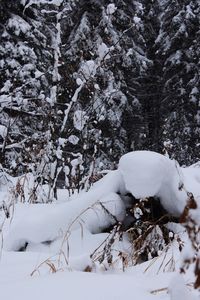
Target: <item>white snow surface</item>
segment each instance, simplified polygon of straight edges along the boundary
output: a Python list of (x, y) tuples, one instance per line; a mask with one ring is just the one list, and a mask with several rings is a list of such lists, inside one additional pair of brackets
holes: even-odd
[[(107, 227), (115, 222), (115, 218), (122, 221), (125, 215), (125, 205), (122, 199), (117, 193), (124, 195), (129, 191), (137, 199), (155, 196), (159, 198), (164, 208), (170, 213), (179, 216), (182, 212), (186, 204), (188, 197), (187, 192), (192, 192), (198, 204), (200, 199), (200, 168), (193, 166), (186, 168), (182, 168), (174, 161), (158, 153), (147, 151), (135, 151), (122, 156), (119, 162), (119, 166), (118, 170), (109, 172), (105, 177), (100, 180), (87, 192), (83, 192), (66, 202), (58, 205), (40, 205), (40, 208), (35, 211), (35, 206), (31, 210), (29, 205), (24, 217), (18, 222), (13, 221), (10, 227), (10, 231), (8, 236), (5, 240), (5, 247), (9, 250), (18, 250), (25, 242), (40, 243), (47, 241), (53, 241), (63, 237), (68, 230), (76, 229), (82, 226), (92, 233), (96, 233)], [(77, 159), (74, 159), (74, 164), (76, 164)]]
[[(91, 300), (130, 300), (134, 299), (143, 300), (153, 300), (155, 299), (155, 295), (151, 294), (151, 291), (157, 288), (166, 287), (171, 278), (169, 272), (164, 278), (155, 274), (147, 275), (142, 274), (142, 268), (138, 270), (131, 269), (129, 273), (119, 273), (115, 272), (101, 273), (103, 272), (88, 273), (72, 270), (74, 271), (68, 270), (58, 272), (55, 274), (40, 274), (36, 273), (32, 278), (30, 274), (36, 266), (36, 262), (40, 262), (42, 258), (39, 254), (26, 252), (24, 253), (3, 253), (1, 262), (0, 275), (1, 298), (7, 300), (23, 300), (27, 299), (32, 300), (43, 300), (45, 299), (52, 300), (56, 299), (63, 300), (67, 299), (80, 300), (86, 299)], [(166, 292), (156, 296), (156, 299), (170, 299)]]
[(7, 127), (3, 125), (0, 125), (0, 135), (4, 140), (7, 135)]
[[(194, 281), (193, 271), (189, 270), (185, 275), (177, 275), (182, 261), (176, 240), (172, 242), (170, 246), (162, 251), (159, 256), (152, 260), (135, 266), (128, 265), (124, 271), (119, 253), (130, 254), (131, 246), (125, 234), (122, 240), (116, 240), (113, 245), (114, 261), (110, 268), (104, 264), (100, 265), (97, 261), (91, 260), (90, 255), (97, 249), (102, 250), (110, 233), (101, 233), (103, 229), (115, 223), (115, 217), (121, 222), (125, 215), (125, 205), (119, 194), (125, 195), (129, 190), (136, 198), (154, 196), (159, 197), (164, 207), (170, 212), (177, 215), (181, 213), (187, 199), (186, 191), (192, 192), (198, 202), (200, 195), (200, 167), (199, 163), (183, 169), (174, 161), (162, 155), (148, 151), (135, 151), (124, 155), (120, 160), (118, 170), (110, 172), (100, 180), (87, 192), (83, 192), (68, 199), (65, 192), (58, 191), (59, 198), (57, 203), (49, 204), (35, 204), (21, 203), (15, 204), (9, 219), (5, 219), (3, 210), (0, 211), (0, 220), (3, 248), (1, 252), (0, 267), (0, 292), (1, 298), (6, 300), (65, 299), (81, 300), (85, 299), (92, 300), (119, 300), (130, 299), (149, 300), (153, 299), (162, 300), (176, 300), (180, 297), (184, 300), (195, 300), (199, 299), (187, 284)], [(183, 227), (172, 223), (168, 226), (185, 241), (185, 245), (188, 245), (188, 240), (185, 236)], [(0, 204), (6, 199), (10, 187), (6, 187), (7, 181), (3, 180), (0, 186)], [(28, 241), (26, 252), (14, 252), (24, 245)], [(13, 187), (19, 179), (9, 177), (9, 182), (13, 181)], [(88, 267), (92, 269), (91, 273), (82, 272)], [(177, 189), (181, 186), (185, 187), (181, 190)], [(53, 269), (56, 274), (51, 274)], [(194, 213), (198, 214), (198, 209)]]
[(30, 1), (24, 0), (22, 0), (20, 1), (23, 6), (25, 6), (25, 9), (31, 6), (32, 5), (48, 4), (52, 4), (58, 6), (60, 6), (62, 4), (63, 0), (28, 0)]
[(111, 4), (108, 4), (106, 11), (107, 14), (110, 15), (114, 14), (117, 9), (117, 8), (114, 3), (109, 3)]
[[(36, 244), (48, 241), (53, 241), (62, 237), (70, 230), (74, 230), (80, 227), (85, 227), (92, 233), (100, 232), (103, 229), (116, 222), (112, 215), (116, 217), (120, 221), (122, 221), (125, 215), (125, 207), (120, 197), (116, 193), (119, 189), (121, 177), (119, 171), (113, 171), (107, 175), (87, 193), (84, 192), (77, 196), (73, 201), (71, 200), (66, 203), (57, 205), (41, 205), (38, 207), (33, 204), (32, 208), (29, 204), (27, 210), (24, 215), (19, 221), (14, 219), (11, 225), (8, 237), (5, 239), (4, 246), (7, 250), (16, 250), (23, 246), (25, 242), (30, 242)], [(108, 210), (111, 215), (110, 215), (105, 211)]]
[(102, 42), (99, 46), (98, 48), (98, 52), (100, 61), (102, 61), (102, 59), (109, 59), (110, 57), (109, 52), (110, 50), (106, 44)]
[(75, 111), (73, 118), (73, 124), (76, 129), (80, 131), (83, 130), (84, 127), (87, 120), (86, 112), (81, 110), (76, 110), (78, 111)]
[[(185, 207), (187, 199), (188, 199), (187, 192), (192, 192), (198, 202), (200, 195), (200, 168), (188, 167), (190, 168), (181, 168), (175, 160), (171, 160), (167, 157), (157, 153), (149, 151), (135, 151), (124, 155), (120, 160), (119, 165), (119, 170), (122, 174), (125, 185), (127, 190), (132, 193), (133, 196), (138, 199), (153, 196), (159, 197), (164, 208), (169, 212), (175, 215), (180, 215)], [(182, 189), (179, 188), (184, 185)]]
[(179, 299), (184, 300), (198, 300), (199, 298), (195, 295), (191, 294), (191, 293), (187, 287), (182, 276), (179, 274), (177, 274), (177, 275), (173, 277), (170, 283), (169, 287), (169, 291), (171, 298), (171, 300), (175, 300)]
[(84, 79), (86, 80), (90, 78), (93, 78), (96, 74), (97, 65), (94, 60), (89, 60), (87, 61), (83, 61), (81, 64), (79, 72), (82, 74), (83, 74)]

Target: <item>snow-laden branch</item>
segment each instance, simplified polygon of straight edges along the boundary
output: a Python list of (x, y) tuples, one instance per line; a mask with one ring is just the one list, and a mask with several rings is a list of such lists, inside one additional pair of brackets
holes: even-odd
[(74, 103), (77, 102), (78, 96), (84, 85), (84, 82), (81, 80), (77, 80), (78, 87), (77, 88), (75, 91), (75, 92), (69, 104), (68, 103), (68, 107), (65, 111), (65, 115), (61, 129), (61, 134), (64, 130), (68, 119), (69, 113)]

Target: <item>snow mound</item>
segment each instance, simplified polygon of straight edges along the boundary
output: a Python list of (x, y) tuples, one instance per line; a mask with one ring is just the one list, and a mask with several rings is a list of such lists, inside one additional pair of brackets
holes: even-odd
[(118, 170), (109, 172), (105, 177), (100, 180), (87, 192), (82, 192), (77, 196), (73, 197), (67, 202), (63, 204), (39, 206), (37, 210), (29, 206), (23, 218), (16, 222), (14, 217), (9, 234), (5, 240), (5, 248), (8, 250), (17, 250), (28, 242), (36, 245), (48, 241), (52, 242), (62, 238), (68, 230), (71, 232), (81, 227), (91, 233), (98, 233), (119, 221), (123, 221), (125, 217), (125, 203), (124, 196), (128, 191), (137, 199), (149, 197), (159, 198), (162, 205), (168, 212), (176, 216), (180, 216), (186, 204), (188, 197), (187, 192), (192, 192), (196, 200), (200, 201), (200, 169), (198, 164), (187, 168), (181, 168), (177, 162), (157, 153), (149, 151), (135, 151), (124, 155), (120, 160)]
[(162, 183), (164, 179), (165, 174), (164, 170), (165, 166), (169, 163), (166, 157), (156, 153), (147, 151), (134, 151), (136, 152), (131, 152), (125, 155), (120, 159), (119, 166), (119, 170), (121, 171), (127, 190), (132, 193), (134, 197), (139, 199), (144, 198), (150, 196), (155, 196), (161, 188)]
[(187, 198), (187, 191), (193, 192), (196, 197), (200, 194), (200, 187), (198, 183), (200, 178), (200, 172), (187, 168), (180, 168), (177, 162), (157, 153), (149, 151), (135, 151), (124, 155), (120, 160), (119, 165), (119, 170), (121, 173), (127, 190), (137, 199), (148, 197), (159, 197), (162, 205), (171, 214), (179, 216), (182, 212), (186, 204)]
[(46, 241), (55, 241), (55, 240), (63, 237), (67, 231), (73, 231), (80, 227), (85, 228), (92, 233), (97, 233), (108, 227), (112, 224), (116, 223), (116, 220), (121, 221), (125, 218), (125, 207), (123, 202), (118, 194), (116, 194), (119, 188), (121, 179), (119, 171), (113, 171), (108, 174), (101, 180), (88, 192), (81, 193), (74, 199), (63, 204), (53, 205), (40, 205), (37, 210), (29, 205), (24, 217), (17, 222), (12, 222), (10, 232), (5, 240), (4, 248), (8, 250), (17, 250), (24, 246), (26, 242), (35, 244), (42, 243)]

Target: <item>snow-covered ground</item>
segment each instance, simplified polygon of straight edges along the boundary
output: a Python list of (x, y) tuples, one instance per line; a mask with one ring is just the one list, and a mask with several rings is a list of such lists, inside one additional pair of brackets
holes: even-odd
[[(114, 270), (106, 273), (98, 272), (89, 273), (71, 270), (62, 270), (54, 274), (35, 274), (35, 276), (30, 276), (30, 274), (35, 267), (41, 260), (41, 254), (26, 252), (24, 253), (9, 253), (3, 254), (1, 263), (0, 276), (0, 288), (1, 299), (9, 300), (14, 299), (18, 300), (31, 299), (50, 299), (71, 299), (78, 300), (87, 299), (91, 300), (95, 299), (99, 300), (110, 299), (108, 300), (135, 299), (169, 299), (166, 288), (173, 277), (173, 273), (157, 274), (159, 275), (147, 274), (143, 273), (143, 268), (131, 269), (124, 273)], [(164, 288), (163, 292), (158, 290)], [(155, 295), (152, 293), (155, 289)]]
[[(99, 259), (112, 237), (112, 233), (102, 231), (117, 221), (122, 221), (125, 216), (125, 204), (121, 196), (129, 192), (137, 198), (155, 196), (160, 198), (162, 204), (168, 212), (176, 216), (182, 213), (188, 197), (187, 192), (193, 192), (198, 205), (200, 198), (200, 168), (198, 164), (183, 169), (175, 162), (157, 153), (145, 151), (137, 151), (124, 155), (120, 160), (118, 170), (110, 172), (87, 192), (83, 192), (71, 198), (67, 198), (65, 191), (59, 191), (59, 202), (51, 204), (39, 204), (17, 203), (10, 207), (10, 217), (6, 219), (3, 208), (0, 213), (0, 220), (2, 225), (1, 240), (2, 245), (0, 265), (0, 291), (1, 299), (64, 299), (68, 298), (73, 300), (84, 299), (111, 299), (116, 300), (127, 299), (168, 299), (177, 300), (180, 296), (182, 300), (193, 299), (198, 299), (198, 294), (192, 290), (191, 285), (194, 281), (192, 266), (184, 276), (178, 273), (183, 259), (183, 254), (179, 250), (179, 245), (176, 238), (160, 252), (158, 257), (143, 263), (132, 265), (131, 260), (131, 254), (134, 250), (125, 232), (122, 239), (116, 234), (112, 243), (112, 263), (105, 262), (99, 263)], [(189, 241), (184, 229), (180, 224), (176, 225), (171, 224), (176, 235), (182, 239), (188, 252)], [(8, 195), (11, 191), (5, 186), (9, 183), (4, 180), (4, 186), (1, 182), (1, 202), (10, 201)], [(9, 177), (10, 182), (18, 182)], [(16, 250), (27, 250), (22, 252)]]
[[(49, 257), (49, 253), (43, 252), (7, 252), (3, 251), (0, 266), (0, 291), (1, 299), (9, 300), (42, 299), (58, 299), (63, 300), (67, 298), (77, 300), (90, 299), (104, 300), (106, 299), (110, 300), (137, 299), (143, 300), (152, 299), (168, 299), (177, 300), (177, 297), (172, 297), (171, 289), (175, 293), (178, 287), (176, 283), (180, 281), (178, 273), (179, 261), (179, 254), (177, 251), (177, 246), (173, 245), (167, 253), (163, 252), (160, 257), (142, 264), (132, 267), (126, 268), (124, 273), (120, 266), (111, 268), (107, 271), (103, 270), (103, 267), (97, 266), (93, 268), (92, 272), (83, 272), (87, 266), (87, 262), (90, 263), (89, 259), (84, 256), (76, 256), (72, 258), (70, 266), (66, 264), (61, 264), (56, 273), (53, 273), (53, 266), (57, 264), (58, 257)], [(191, 285), (193, 281), (193, 274), (187, 274), (184, 280), (186, 288), (182, 282), (179, 295), (183, 294), (183, 296), (187, 295), (187, 289), (190, 297), (181, 299), (187, 300), (191, 299), (194, 294)], [(85, 242), (90, 250), (102, 240), (101, 236), (88, 239), (83, 239), (82, 244)], [(82, 251), (81, 243), (75, 239), (73, 247), (76, 248), (75, 254)], [(177, 273), (174, 272), (176, 267)]]

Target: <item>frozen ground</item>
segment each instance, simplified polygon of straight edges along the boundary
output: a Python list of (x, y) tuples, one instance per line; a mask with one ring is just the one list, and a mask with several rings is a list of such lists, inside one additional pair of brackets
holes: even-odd
[[(102, 233), (103, 229), (114, 223), (117, 218), (120, 222), (124, 217), (125, 206), (118, 193), (122, 194), (128, 191), (137, 197), (157, 196), (161, 198), (163, 206), (171, 213), (180, 214), (187, 200), (187, 191), (193, 192), (198, 202), (200, 191), (200, 169), (198, 163), (188, 168), (181, 168), (171, 160), (158, 154), (144, 151), (125, 155), (120, 161), (118, 170), (111, 172), (101, 180), (88, 192), (84, 192), (68, 200), (64, 191), (59, 191), (59, 200), (57, 204), (35, 204), (19, 203), (14, 205), (10, 211), (10, 218), (5, 219), (5, 212), (1, 209), (0, 219), (2, 226), (2, 247), (0, 265), (0, 291), (1, 299), (22, 299), (57, 299), (120, 300), (137, 299), (141, 300), (162, 299), (178, 300), (199, 299), (197, 292), (193, 291), (191, 285), (194, 281), (192, 267), (184, 276), (179, 274), (179, 268), (183, 259), (178, 247), (176, 239), (160, 253), (158, 257), (150, 261), (132, 266), (130, 257), (133, 250), (125, 233), (122, 240), (116, 238), (112, 246), (113, 260), (111, 265), (104, 263), (99, 265), (98, 258), (109, 238), (109, 233)], [(179, 225), (174, 229), (185, 243), (187, 249), (188, 240), (183, 227)], [(7, 183), (1, 184), (1, 204), (5, 199), (9, 200)], [(15, 251), (26, 246), (26, 251), (22, 252)], [(15, 184), (16, 180), (9, 178)]]

